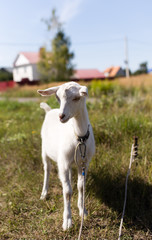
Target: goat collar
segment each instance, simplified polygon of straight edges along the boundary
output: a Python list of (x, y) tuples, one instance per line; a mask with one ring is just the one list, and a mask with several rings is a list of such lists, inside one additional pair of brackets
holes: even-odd
[(89, 129), (90, 125), (88, 125), (88, 129), (86, 134), (83, 136), (77, 136), (77, 138), (78, 142), (83, 143), (85, 143), (89, 137), (90, 133)]

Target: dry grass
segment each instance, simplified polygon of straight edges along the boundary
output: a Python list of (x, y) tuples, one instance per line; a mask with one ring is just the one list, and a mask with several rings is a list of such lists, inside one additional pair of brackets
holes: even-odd
[[(54, 82), (52, 83), (44, 84), (29, 86), (30, 85), (20, 86), (16, 85), (13, 89), (11, 89), (6, 92), (1, 92), (0, 95), (8, 98), (11, 97), (39, 97), (38, 93), (37, 95), (37, 90), (40, 89), (44, 89), (55, 86), (60, 85), (64, 82)], [(101, 81), (101, 84), (104, 84), (105, 82), (110, 83), (113, 85), (120, 86), (128, 88), (135, 88), (133, 87), (140, 88), (147, 88), (152, 86), (152, 75), (148, 74), (146, 75), (135, 76), (128, 78), (121, 78), (114, 80), (110, 81), (106, 81), (106, 80)], [(85, 85), (90, 86), (91, 82), (86, 82), (82, 81), (78, 83), (82, 84), (80, 85)], [(97, 81), (99, 81), (98, 79)]]
[(121, 78), (114, 81), (115, 82), (118, 84), (128, 87), (147, 87), (152, 86), (152, 74), (146, 74), (137, 76), (132, 76), (129, 78)]

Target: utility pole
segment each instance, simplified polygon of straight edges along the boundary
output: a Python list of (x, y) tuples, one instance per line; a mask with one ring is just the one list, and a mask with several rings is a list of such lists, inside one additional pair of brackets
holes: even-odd
[(125, 57), (126, 71), (126, 77), (129, 78), (130, 77), (129, 74), (129, 67), (128, 54), (128, 39), (129, 38), (125, 37)]

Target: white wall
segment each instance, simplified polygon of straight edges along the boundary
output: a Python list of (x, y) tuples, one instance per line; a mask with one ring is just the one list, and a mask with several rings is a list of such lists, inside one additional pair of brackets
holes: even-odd
[(26, 65), (15, 67), (13, 69), (13, 80), (16, 82), (20, 82), (23, 80), (21, 79), (28, 78), (29, 81), (34, 81), (38, 80), (36, 81), (40, 80), (39, 74), (37, 69), (37, 65), (35, 64), (28, 64), (30, 65)]
[(14, 63), (13, 72), (13, 80), (16, 82), (21, 82), (23, 78), (24, 79), (28, 79), (30, 81), (38, 81), (40, 78), (40, 74), (38, 72), (37, 64), (31, 64), (29, 61), (23, 54), (19, 54), (16, 59)]
[(33, 65), (33, 80), (40, 80), (40, 74), (38, 69), (37, 64), (33, 64), (32, 67)]
[(13, 68), (13, 80), (16, 82), (21, 82), (23, 78), (28, 78), (30, 82), (31, 81), (33, 80), (33, 72), (32, 65), (26, 65), (22, 66)]

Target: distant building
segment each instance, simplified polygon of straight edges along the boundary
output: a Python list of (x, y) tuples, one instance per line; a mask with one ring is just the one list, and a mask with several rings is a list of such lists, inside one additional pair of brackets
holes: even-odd
[(14, 62), (13, 67), (13, 80), (18, 83), (35, 82), (39, 81), (40, 79), (40, 75), (37, 68), (37, 64), (40, 59), (39, 53), (37, 52), (22, 52), (18, 54)]
[(148, 73), (151, 74), (152, 74), (152, 69), (148, 69)]
[(88, 81), (95, 79), (103, 79), (105, 78), (104, 73), (101, 72), (96, 69), (82, 69), (80, 70), (75, 70), (75, 71), (72, 77), (71, 76), (71, 80), (77, 81), (81, 80)]
[(125, 72), (120, 66), (116, 66), (116, 67), (113, 66), (108, 68), (104, 71), (105, 78), (114, 79), (112, 78), (120, 77), (124, 77), (125, 76)]

